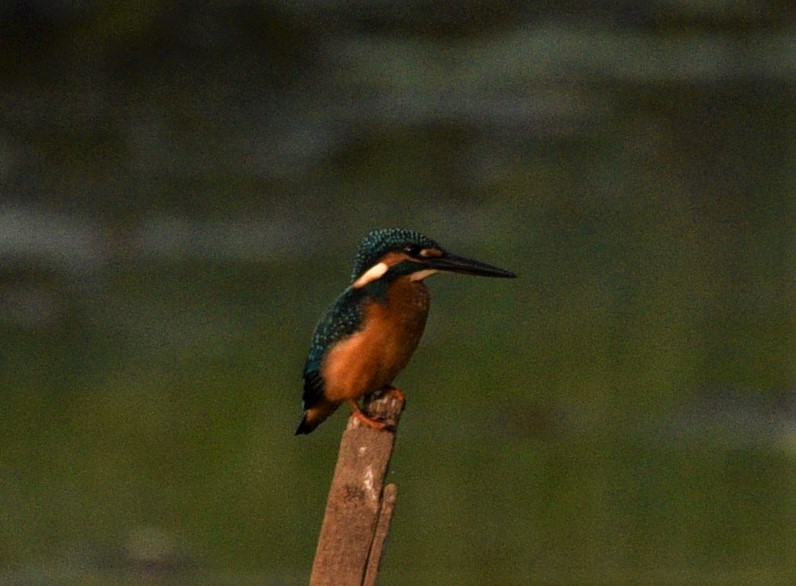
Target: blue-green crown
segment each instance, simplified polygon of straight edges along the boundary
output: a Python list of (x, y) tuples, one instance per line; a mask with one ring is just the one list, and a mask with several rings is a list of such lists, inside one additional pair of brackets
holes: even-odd
[(374, 230), (363, 238), (360, 244), (355, 261), (351, 279), (355, 281), (362, 273), (376, 264), (388, 252), (401, 250), (407, 245), (413, 244), (425, 248), (441, 248), (436, 242), (416, 231), (396, 228)]

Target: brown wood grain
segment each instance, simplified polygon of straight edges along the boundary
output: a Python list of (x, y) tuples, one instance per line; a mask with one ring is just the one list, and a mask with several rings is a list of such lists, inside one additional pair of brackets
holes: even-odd
[(388, 430), (378, 430), (365, 426), (358, 418), (351, 416), (342, 437), (338, 458), (328, 498), (310, 580), (311, 586), (350, 586), (375, 583), (386, 537), (388, 533), (397, 491), (394, 485), (384, 486), (384, 481), (395, 444), (397, 426), (404, 403), (393, 394), (387, 393), (365, 401), (365, 413), (390, 423)]

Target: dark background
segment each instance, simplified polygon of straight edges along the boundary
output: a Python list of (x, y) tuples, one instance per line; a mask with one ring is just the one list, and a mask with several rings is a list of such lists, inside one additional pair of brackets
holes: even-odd
[(398, 382), (409, 397), (390, 478), (399, 484), (399, 501), (382, 573), (382, 584), (783, 584), (796, 582), (796, 27), (791, 3), (771, 1), (480, 2), (249, 1), (195, 3), (149, 0), (112, 3), (43, 0), (0, 4), (0, 581), (7, 583), (306, 583), (345, 414), (339, 413), (309, 437), (292, 437), (300, 415), (301, 369), (315, 320), (346, 285), (358, 240), (373, 227), (416, 228), (454, 251), (518, 272), (515, 282), (448, 276), (429, 280), (434, 299), (428, 330), (412, 363)]

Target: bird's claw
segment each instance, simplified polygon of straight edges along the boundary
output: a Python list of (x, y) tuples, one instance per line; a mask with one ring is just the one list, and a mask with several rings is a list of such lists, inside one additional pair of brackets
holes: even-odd
[(372, 418), (366, 415), (361, 410), (353, 411), (353, 414), (360, 423), (369, 428), (381, 431), (394, 431), (396, 427), (392, 424), (378, 419)]

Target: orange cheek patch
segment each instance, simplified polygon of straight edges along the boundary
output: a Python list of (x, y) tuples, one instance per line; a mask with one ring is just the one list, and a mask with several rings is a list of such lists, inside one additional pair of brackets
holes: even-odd
[(393, 266), (408, 258), (406, 255), (399, 253), (389, 253), (382, 258), (378, 263), (374, 265), (357, 278), (352, 285), (353, 288), (361, 288), (379, 279)]
[(385, 255), (381, 260), (381, 262), (385, 263), (389, 268), (409, 258), (406, 254), (398, 252), (392, 252)]

